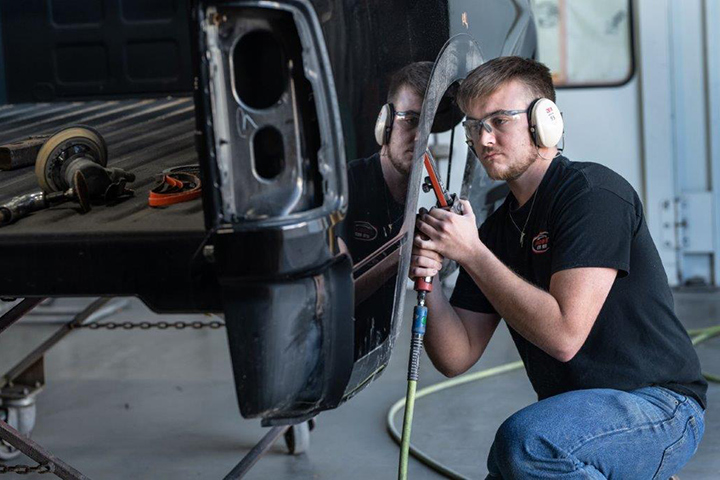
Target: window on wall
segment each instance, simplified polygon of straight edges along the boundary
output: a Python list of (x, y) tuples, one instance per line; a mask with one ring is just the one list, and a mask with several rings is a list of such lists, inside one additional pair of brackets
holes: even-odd
[(630, 79), (634, 69), (632, 49), (632, 16), (630, 0), (531, 0), (538, 36), (538, 49), (537, 58), (551, 69), (556, 86), (598, 86), (619, 85)]

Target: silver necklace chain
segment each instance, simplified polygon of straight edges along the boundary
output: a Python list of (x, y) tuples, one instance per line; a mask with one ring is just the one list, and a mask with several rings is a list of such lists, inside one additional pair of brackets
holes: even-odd
[(539, 185), (538, 187), (533, 195), (533, 198), (530, 209), (527, 216), (522, 230), (519, 227), (512, 216), (512, 212), (508, 208), (508, 213), (513, 224), (520, 234), (520, 247), (523, 247), (525, 232), (527, 226), (533, 209), (538, 190), (539, 190)]

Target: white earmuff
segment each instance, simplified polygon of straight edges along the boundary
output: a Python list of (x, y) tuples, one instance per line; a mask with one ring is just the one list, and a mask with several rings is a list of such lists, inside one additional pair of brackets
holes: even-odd
[(554, 147), (559, 143), (564, 131), (564, 124), (562, 115), (556, 104), (552, 101), (546, 98), (540, 98), (533, 103), (530, 112), (530, 132), (537, 147)]
[(382, 107), (377, 118), (374, 131), (376, 142), (381, 146), (386, 145), (389, 141), (394, 115), (392, 104), (387, 103)]

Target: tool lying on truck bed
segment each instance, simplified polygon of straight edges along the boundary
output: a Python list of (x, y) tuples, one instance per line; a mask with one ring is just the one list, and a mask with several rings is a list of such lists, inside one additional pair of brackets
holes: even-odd
[(185, 165), (167, 169), (161, 174), (157, 176), (156, 184), (151, 190), (149, 194), (148, 201), (149, 206), (154, 207), (162, 207), (184, 202), (199, 198), (202, 192), (199, 167), (195, 165)]
[[(71, 126), (61, 130), (47, 139), (39, 150), (35, 162), (35, 174), (42, 190), (13, 198), (10, 202), (0, 206), (0, 226), (11, 223), (33, 212), (68, 201), (74, 201), (79, 204), (81, 212), (85, 213), (90, 210), (92, 201), (106, 203), (133, 194), (132, 190), (127, 189), (126, 184), (135, 180), (135, 175), (118, 168), (107, 168), (107, 146), (104, 139), (97, 130), (86, 126)], [(34, 151), (38, 146), (33, 141), (25, 143), (27, 150)], [(14, 151), (19, 157), (28, 156), (16, 148)]]
[(33, 135), (22, 140), (16, 141), (8, 144), (0, 145), (0, 170), (14, 170), (22, 167), (34, 165), (39, 151), (50, 135)]

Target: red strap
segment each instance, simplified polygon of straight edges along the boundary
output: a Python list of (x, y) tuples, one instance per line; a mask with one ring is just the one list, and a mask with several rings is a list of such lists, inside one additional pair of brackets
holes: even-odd
[(148, 202), (149, 206), (154, 207), (161, 207), (188, 201), (198, 198), (201, 194), (201, 183), (198, 176), (185, 172), (172, 172), (174, 173), (165, 174), (160, 182), (150, 191)]

